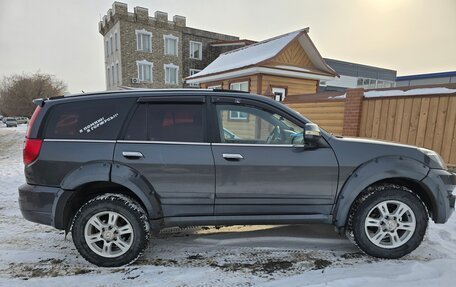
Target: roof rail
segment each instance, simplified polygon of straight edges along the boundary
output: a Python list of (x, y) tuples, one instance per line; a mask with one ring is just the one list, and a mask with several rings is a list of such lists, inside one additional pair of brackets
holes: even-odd
[(214, 88), (216, 89), (211, 89), (215, 92), (224, 92), (239, 93), (249, 94), (249, 92), (247, 91), (234, 90), (226, 89), (222, 89)]

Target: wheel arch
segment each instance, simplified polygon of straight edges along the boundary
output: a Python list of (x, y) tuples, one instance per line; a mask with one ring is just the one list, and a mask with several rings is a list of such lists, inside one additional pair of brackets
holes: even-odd
[(341, 190), (337, 195), (333, 212), (333, 222), (337, 228), (345, 228), (347, 223), (348, 217), (353, 204), (366, 188), (375, 185), (388, 183), (401, 185), (406, 187), (419, 196), (425, 205), (431, 217), (434, 217), (437, 208), (435, 196), (422, 181), (429, 172), (429, 168), (421, 163), (413, 159), (404, 157), (397, 157), (387, 156), (389, 157), (378, 158), (370, 161), (357, 168), (345, 182)]
[[(71, 219), (80, 207), (89, 200), (99, 195), (107, 193), (116, 193), (129, 196), (138, 202), (144, 209), (147, 213), (150, 220), (156, 220), (158, 225), (153, 225), (151, 229), (158, 228), (163, 215), (160, 202), (152, 185), (142, 176), (136, 171), (127, 166), (115, 163), (109, 166), (110, 172), (108, 172), (108, 177), (103, 176), (97, 177), (97, 175), (104, 175), (104, 171), (99, 171), (92, 176), (87, 176), (89, 169), (79, 169), (83, 172), (82, 177), (86, 179), (85, 182), (80, 179), (76, 181), (79, 184), (69, 184), (63, 185), (59, 193), (53, 208), (54, 218), (54, 226), (59, 229), (68, 229), (71, 223)], [(78, 178), (74, 173), (70, 178)]]

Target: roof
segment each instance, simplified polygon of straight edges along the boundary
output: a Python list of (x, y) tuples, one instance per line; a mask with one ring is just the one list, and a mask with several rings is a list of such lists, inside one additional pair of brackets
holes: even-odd
[(241, 39), (239, 40), (223, 40), (211, 42), (210, 45), (214, 47), (221, 46), (244, 46), (254, 44), (258, 42), (256, 41), (245, 39)]
[(443, 72), (433, 73), (421, 74), (402, 76), (398, 76), (396, 79), (396, 81), (405, 81), (409, 80), (426, 79), (435, 78), (452, 77), (456, 77), (456, 71), (450, 71), (448, 72)]
[(307, 34), (309, 29), (305, 28), (292, 32), (281, 35), (247, 46), (236, 49), (222, 54), (215, 60), (199, 73), (186, 78), (188, 80), (199, 78), (211, 75), (235, 70), (259, 65), (275, 57), (290, 44), (293, 40), (298, 39), (314, 65), (318, 68), (320, 72), (333, 76), (338, 75), (332, 68), (327, 65), (310, 39)]

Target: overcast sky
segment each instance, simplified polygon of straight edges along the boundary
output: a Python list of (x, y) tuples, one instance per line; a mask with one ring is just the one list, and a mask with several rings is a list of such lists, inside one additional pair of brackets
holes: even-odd
[[(234, 35), (253, 40), (261, 40), (305, 27), (310, 27), (310, 36), (323, 56), (331, 58), (398, 70), (398, 75), (456, 70), (456, 0), (319, 0), (312, 1), (294, 0), (154, 0), (120, 1), (127, 3), (130, 13), (135, 5), (148, 8), (151, 16), (155, 10), (167, 11), (170, 19), (176, 14), (186, 16), (188, 26)], [(53, 74), (67, 83), (71, 92), (105, 90), (105, 80), (102, 36), (98, 32), (98, 22), (112, 5), (113, 0), (81, 0), (77, 1), (49, 0), (0, 0), (0, 77), (14, 73), (39, 71)]]

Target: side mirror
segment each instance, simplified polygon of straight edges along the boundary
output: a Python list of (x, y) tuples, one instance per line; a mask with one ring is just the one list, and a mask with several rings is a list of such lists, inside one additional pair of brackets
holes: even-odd
[(307, 144), (312, 145), (316, 145), (320, 139), (321, 137), (321, 133), (320, 129), (317, 124), (311, 123), (306, 123), (304, 127), (304, 142)]

